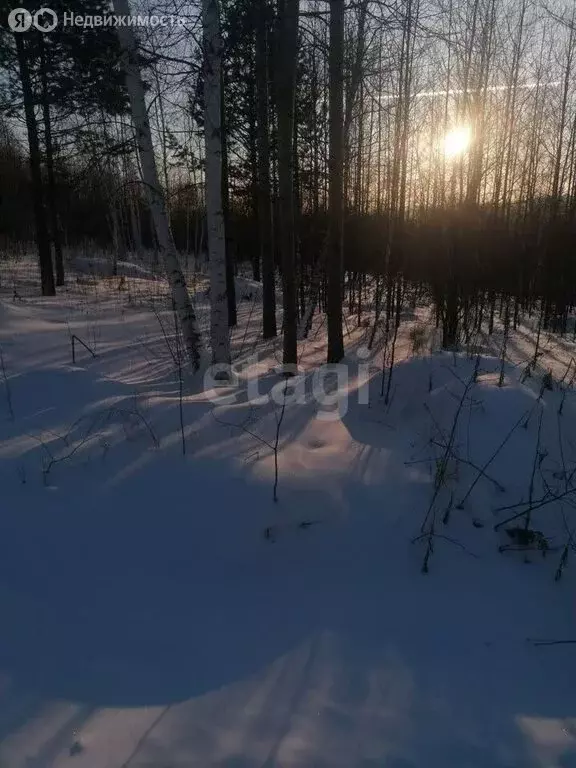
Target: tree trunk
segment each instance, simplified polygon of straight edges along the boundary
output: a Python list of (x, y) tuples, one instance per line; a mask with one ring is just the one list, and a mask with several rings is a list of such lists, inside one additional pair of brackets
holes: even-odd
[(268, 45), (267, 0), (256, 0), (255, 8), (256, 20), (256, 81), (257, 119), (258, 213), (260, 258), (262, 271), (263, 295), (263, 335), (265, 339), (275, 337), (277, 332), (276, 321), (276, 306), (274, 274), (273, 228), (272, 215), (270, 171), (269, 109), (268, 76)]
[(220, 30), (218, 0), (203, 0), (202, 9), (205, 75), (204, 76), (204, 122), (206, 165), (206, 209), (208, 248), (210, 276), (212, 364), (217, 365), (230, 365), (230, 357), (228, 321), (226, 249), (222, 187), (222, 107), (221, 84), (222, 41)]
[(129, 204), (130, 226), (133, 247), (139, 259), (143, 257), (143, 246), (141, 229), (140, 210), (137, 196), (133, 188), (129, 193), (128, 200)]
[(237, 324), (237, 312), (234, 267), (232, 248), (229, 236), (229, 184), (228, 161), (228, 148), (225, 117), (225, 101), (224, 78), (220, 59), (220, 127), (217, 133), (221, 140), (221, 194), (223, 218), (225, 251), (227, 308), (228, 312), (228, 326), (234, 328)]
[(344, 150), (343, 133), (343, 56), (344, 34), (344, 0), (331, 0), (330, 5), (329, 90), (329, 252), (327, 264), (327, 318), (328, 340), (327, 363), (338, 363), (344, 355), (342, 327), (342, 283), (343, 261), (343, 154)]
[(113, 191), (110, 196), (110, 215), (111, 229), (113, 244), (113, 252), (112, 275), (116, 276), (118, 272), (118, 262), (125, 260), (126, 256), (125, 246), (119, 213), (118, 194)]
[[(249, 102), (247, 120), (248, 138), (247, 136), (248, 152), (249, 180), (249, 192), (250, 206), (247, 212), (253, 227), (258, 229), (258, 154), (257, 143), (258, 139), (257, 94), (256, 74), (250, 85), (248, 98)], [(249, 256), (252, 267), (253, 280), (261, 283), (260, 252), (259, 236), (256, 242), (250, 249)], [(255, 57), (252, 57), (250, 63), (255, 73)]]
[(444, 349), (454, 349), (458, 341), (458, 291), (454, 280), (451, 276), (448, 281), (445, 294), (444, 316), (443, 327), (443, 338), (442, 345)]
[[(191, 362), (194, 370), (198, 370), (200, 364), (201, 346), (201, 338), (193, 305), (188, 293), (185, 279), (178, 258), (168, 219), (164, 197), (158, 176), (145, 97), (144, 88), (139, 67), (137, 45), (132, 26), (117, 26), (118, 36), (123, 55), (123, 64), (136, 136), (136, 142), (143, 179), (147, 194), (160, 256), (165, 266), (173, 301), (180, 323), (187, 355)], [(128, 0), (114, 0), (115, 13), (122, 15), (130, 15)]]
[(38, 250), (42, 296), (55, 296), (55, 286), (48, 231), (45, 214), (38, 129), (34, 112), (34, 102), (31, 82), (23, 36), (19, 32), (14, 34), (22, 87), (26, 123), (29, 147), (29, 155), (32, 186), (32, 192), (36, 239)]
[(45, 143), (45, 153), (47, 177), (49, 194), (48, 203), (51, 225), (51, 233), (54, 250), (54, 257), (56, 272), (56, 286), (63, 286), (65, 282), (62, 248), (59, 227), (57, 207), (57, 194), (55, 180), (50, 108), (48, 93), (48, 64), (46, 60), (43, 38), (43, 33), (39, 32), (38, 36), (40, 43), (41, 62), (42, 102)]
[(297, 298), (295, 265), (293, 142), (295, 102), (296, 65), (297, 61), (299, 0), (279, 0), (279, 59), (277, 67), (278, 153), (279, 208), (280, 230), (280, 249), (282, 257), (283, 303), (284, 315), (283, 360), (284, 366), (295, 366), (297, 362)]

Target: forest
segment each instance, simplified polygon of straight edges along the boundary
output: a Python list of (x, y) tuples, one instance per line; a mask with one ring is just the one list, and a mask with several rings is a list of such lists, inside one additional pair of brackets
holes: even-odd
[[(571, 252), (576, 201), (576, 121), (574, 109), (575, 18), (568, 13), (530, 0), (371, 3), (363, 0), (345, 10), (319, 1), (303, 8), (244, 2), (223, 3), (214, 28), (217, 83), (206, 82), (199, 18), (183, 18), (187, 26), (145, 27), (140, 64), (155, 144), (157, 171), (175, 247), (183, 255), (207, 252), (204, 126), (208, 108), (216, 113), (220, 141), (216, 143), (227, 273), (228, 323), (235, 325), (234, 273), (249, 263), (254, 280), (264, 279), (263, 337), (275, 335), (275, 273), (281, 272), (286, 364), (296, 362), (294, 337), (319, 301), (328, 312), (330, 359), (337, 362), (343, 355), (341, 307), (345, 282), (350, 303), (361, 314), (368, 301), (391, 328), (408, 285), (431, 295), (447, 349), (486, 322), (493, 328), (496, 307), (516, 324), (520, 312), (542, 311), (542, 327), (565, 331), (573, 302)], [(2, 217), (0, 234), (6, 251), (36, 243), (42, 266), (42, 292), (49, 296), (64, 279), (63, 249), (97, 248), (114, 261), (160, 248), (140, 175), (142, 162), (130, 125), (130, 106), (120, 67), (120, 45), (112, 26), (68, 29), (26, 40), (21, 51), (7, 41), (2, 48), (3, 76), (0, 145)], [(107, 3), (77, 4), (76, 12), (105, 13)], [(62, 12), (75, 13), (74, 3), (62, 3)], [(34, 114), (26, 118), (22, 100)], [(207, 92), (219, 102), (207, 105)]]
[(0, 0), (0, 626), (0, 768), (181, 768), (569, 768), (576, 765), (574, 561), (576, 526), (576, 3), (562, 0), (45, 0)]

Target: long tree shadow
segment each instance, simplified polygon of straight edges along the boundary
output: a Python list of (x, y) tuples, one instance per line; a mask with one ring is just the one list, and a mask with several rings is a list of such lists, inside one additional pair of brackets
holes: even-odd
[[(273, 693), (285, 703), (273, 723), (258, 712), (252, 740), (264, 743), (260, 760), (249, 743), (217, 759), (218, 729), (204, 756), (204, 765), (274, 766), (283, 764), (282, 746), (294, 728), (293, 712), (307, 722), (321, 716), (325, 737), (304, 744), (299, 765), (329, 766), (390, 764), (401, 767), (456, 763), (473, 766), (527, 765), (515, 718), (521, 713), (561, 718), (572, 714), (571, 675), (564, 656), (536, 660), (523, 639), (546, 631), (546, 612), (535, 615), (534, 606), (550, 602), (550, 590), (538, 570), (515, 572), (505, 563), (491, 569), (477, 560), (451, 560), (426, 580), (407, 551), (409, 543), (393, 536), (386, 510), (395, 506), (407, 513), (410, 501), (388, 491), (403, 479), (384, 475), (378, 483), (365, 484), (343, 464), (336, 470), (322, 469), (313, 490), (287, 473), (281, 479), (298, 514), (309, 515), (321, 499), (322, 481), (341, 488), (343, 507), (363, 511), (361, 523), (354, 514), (340, 525), (321, 526), (272, 543), (261, 534), (279, 514), (268, 486), (245, 471), (223, 436), (217, 455), (201, 456), (205, 438), (190, 439), (186, 458), (175, 448), (148, 451), (141, 462), (142, 443), (120, 445), (114, 462), (61, 469), (53, 487), (34, 486), (6, 493), (8, 504), (0, 516), (0, 666), (20, 689), (38, 691), (42, 697), (82, 701), (88, 714), (92, 707), (165, 706), (192, 700), (199, 705), (210, 691), (226, 709), (226, 691), (327, 634), (337, 639), (328, 649), (314, 654)], [(358, 404), (350, 408), (341, 423), (358, 445), (391, 451), (393, 440), (380, 423), (359, 423)], [(308, 404), (286, 421), (285, 437), (296, 442), (315, 414)], [(153, 412), (169, 436), (177, 435), (177, 406), (173, 399)], [(357, 731), (370, 740), (370, 755), (345, 749)], [(19, 718), (5, 721), (4, 734), (18, 730), (38, 705), (33, 705)], [(404, 424), (417, 417), (399, 402), (395, 417)], [(46, 760), (63, 745), (57, 734), (42, 758)], [(570, 616), (554, 630), (571, 634)], [(198, 420), (209, 416), (209, 405), (196, 407)], [(414, 373), (398, 369), (399, 387)], [(421, 378), (413, 397), (427, 391), (427, 380)], [(266, 418), (274, 425), (274, 406), (265, 407)], [(238, 703), (231, 704), (230, 718), (238, 717)], [(182, 738), (191, 724), (181, 723)], [(277, 380), (270, 375), (265, 391)], [(163, 757), (168, 765), (170, 741)]]

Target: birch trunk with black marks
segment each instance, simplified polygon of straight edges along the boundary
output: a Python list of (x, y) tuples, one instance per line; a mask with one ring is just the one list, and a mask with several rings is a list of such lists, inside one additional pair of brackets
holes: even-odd
[(230, 359), (226, 281), (226, 248), (224, 218), (222, 199), (222, 117), (221, 76), (222, 42), (220, 31), (218, 0), (203, 0), (202, 7), (204, 54), (204, 120), (206, 167), (206, 207), (208, 247), (210, 278), (212, 364), (217, 365), (229, 365)]
[[(196, 372), (200, 366), (202, 342), (193, 304), (188, 293), (185, 279), (178, 258), (168, 219), (164, 194), (160, 185), (155, 159), (148, 114), (146, 106), (145, 93), (139, 65), (137, 43), (132, 26), (118, 26), (117, 30), (122, 53), (122, 60), (134, 127), (137, 150), (144, 184), (150, 208), (159, 254), (166, 272), (174, 305), (180, 324), (187, 356)], [(114, 11), (120, 15), (131, 15), (128, 0), (114, 0)]]
[(230, 209), (229, 190), (228, 148), (226, 120), (225, 95), (225, 82), (221, 62), (220, 69), (220, 102), (221, 106), (220, 117), (221, 157), (221, 192), (224, 229), (227, 304), (228, 312), (228, 326), (234, 328), (237, 324), (237, 311), (233, 251), (233, 244), (230, 239), (229, 234)]

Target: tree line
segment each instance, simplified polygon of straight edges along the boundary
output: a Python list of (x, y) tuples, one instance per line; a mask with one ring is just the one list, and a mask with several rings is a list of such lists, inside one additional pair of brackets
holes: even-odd
[[(576, 204), (576, 121), (575, 96), (576, 10), (535, 0), (284, 0), (205, 0), (196, 8), (180, 3), (186, 25), (164, 29), (60, 28), (51, 33), (0, 33), (0, 233), (6, 245), (36, 237), (43, 293), (51, 295), (64, 280), (62, 245), (90, 241), (110, 250), (116, 263), (129, 251), (154, 250), (166, 268), (190, 356), (197, 363), (200, 342), (181, 264), (188, 254), (208, 254), (212, 309), (211, 349), (214, 362), (228, 362), (227, 327), (236, 323), (234, 274), (241, 262), (249, 262), (263, 289), (262, 330), (265, 339), (282, 331), (284, 365), (296, 365), (299, 344), (316, 309), (327, 313), (327, 361), (336, 362), (344, 356), (343, 307), (368, 320), (387, 342), (395, 336), (408, 292), (426, 296), (433, 305), (446, 348), (467, 340), (483, 327), (492, 332), (496, 316), (513, 325), (523, 313), (538, 312), (540, 326), (566, 331), (574, 300), (573, 250)], [(107, 2), (51, 3), (57, 12), (108, 13)], [(113, 11), (129, 15), (133, 9), (124, 0), (116, 0)]]

